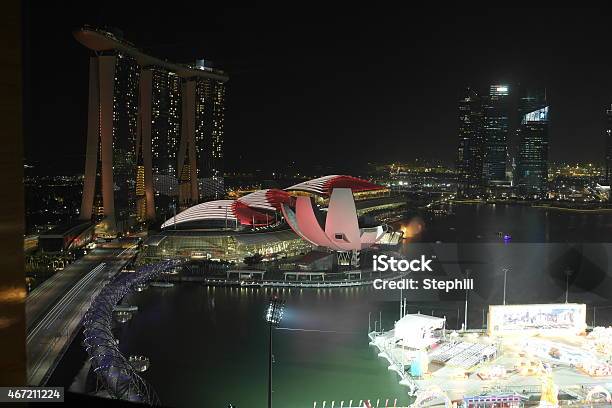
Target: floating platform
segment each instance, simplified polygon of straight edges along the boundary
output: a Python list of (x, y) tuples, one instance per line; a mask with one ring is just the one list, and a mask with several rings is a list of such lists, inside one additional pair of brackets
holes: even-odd
[(168, 282), (152, 282), (148, 285), (152, 287), (169, 288), (174, 287), (174, 283)]
[(115, 307), (114, 305), (113, 311), (118, 312), (134, 312), (138, 311), (138, 307), (137, 306), (129, 305), (116, 305)]

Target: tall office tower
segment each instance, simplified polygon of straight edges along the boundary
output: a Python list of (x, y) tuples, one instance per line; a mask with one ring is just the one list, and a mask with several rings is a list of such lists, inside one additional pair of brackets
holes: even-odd
[(484, 166), (484, 176), (486, 183), (490, 185), (506, 180), (506, 165), (507, 161), (509, 122), (509, 86), (496, 84), (490, 86), (489, 94), (483, 99), (484, 123), (485, 153)]
[(545, 90), (527, 90), (519, 100), (519, 113), (521, 120), (519, 131), (520, 141), (517, 164), (516, 184), (521, 195), (526, 198), (535, 199), (542, 199), (546, 197), (548, 192), (548, 143), (549, 107), (546, 102), (546, 95)]
[[(74, 32), (75, 39), (94, 52), (90, 62), (89, 101), (85, 178), (80, 218), (101, 221), (110, 235), (126, 230), (136, 223), (156, 219), (156, 206), (162, 216), (177, 195), (182, 204), (195, 204), (199, 200), (197, 176), (200, 172), (202, 180), (220, 178), (220, 187), (211, 195), (222, 194), (222, 147), (223, 135), (224, 83), (229, 79), (225, 73), (204, 63), (192, 65), (173, 63), (147, 55), (122, 38), (122, 33), (85, 27)], [(196, 86), (202, 82), (201, 103), (196, 117)], [(196, 144), (196, 119), (201, 123)], [(183, 180), (183, 188), (179, 188), (179, 179)]]
[[(606, 110), (606, 115), (605, 138), (606, 147), (605, 154), (605, 182), (608, 186), (612, 184), (612, 105), (610, 109)], [(610, 195), (610, 201), (612, 201), (612, 192)]]
[(483, 109), (482, 100), (478, 93), (471, 88), (467, 88), (464, 93), (463, 97), (459, 100), (459, 127), (458, 131), (459, 135), (458, 153), (456, 166), (458, 174), (458, 196), (463, 197), (480, 197), (484, 192), (484, 187), (483, 168), (484, 162), (485, 144), (483, 124)]

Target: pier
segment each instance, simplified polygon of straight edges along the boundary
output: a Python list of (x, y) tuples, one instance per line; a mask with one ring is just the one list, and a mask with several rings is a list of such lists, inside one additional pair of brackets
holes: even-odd
[[(394, 329), (387, 331), (369, 331), (368, 336), (371, 345), (376, 347), (379, 357), (386, 359), (389, 364), (388, 369), (398, 374), (399, 384), (407, 386), (409, 394), (417, 397), (434, 389), (443, 390), (442, 394), (451, 401), (457, 402), (469, 398), (480, 398), (500, 396), (518, 396), (527, 407), (533, 402), (537, 405), (543, 395), (549, 395), (552, 389), (556, 389), (560, 405), (575, 404), (588, 404), (592, 406), (611, 406), (610, 377), (591, 375), (576, 366), (547, 354), (540, 355), (532, 346), (526, 348), (525, 343), (529, 337), (490, 337), (483, 330), (458, 331), (443, 331), (441, 337), (432, 334), (431, 339), (436, 340), (432, 346), (425, 347), (400, 341)], [(579, 346), (589, 353), (588, 339), (581, 335), (571, 339), (552, 337), (547, 338), (533, 337), (539, 342), (550, 342), (562, 352), (568, 349), (573, 357), (579, 352)], [(419, 353), (425, 353), (428, 367), (417, 375), (413, 375), (412, 364), (419, 364)], [(565, 341), (574, 342), (574, 346), (566, 345)]]

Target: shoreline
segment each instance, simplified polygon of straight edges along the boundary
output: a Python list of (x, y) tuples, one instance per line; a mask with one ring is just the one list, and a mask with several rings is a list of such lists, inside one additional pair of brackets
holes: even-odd
[(450, 204), (461, 205), (504, 205), (525, 206), (538, 209), (547, 209), (559, 211), (566, 211), (583, 213), (604, 214), (612, 213), (612, 207), (611, 207), (605, 203), (600, 203), (606, 207), (602, 207), (593, 208), (579, 207), (559, 206), (559, 204), (552, 202), (548, 203), (545, 201), (541, 203), (535, 203), (531, 201), (519, 200), (473, 200), (468, 199), (464, 200), (454, 200), (450, 201)]
[(538, 205), (532, 205), (531, 208), (543, 209), (547, 209), (559, 211), (565, 211), (583, 213), (601, 214), (605, 214), (612, 213), (612, 208), (596, 208), (592, 209), (584, 208), (559, 207), (556, 206)]
[[(209, 278), (197, 276), (173, 276), (167, 281), (180, 283), (185, 282), (201, 282), (205, 285), (209, 286), (224, 287), (243, 287), (300, 288), (311, 288), (315, 289), (326, 288), (335, 288), (358, 287), (373, 285), (374, 281), (380, 277), (365, 280), (345, 281), (331, 281), (327, 282), (323, 281), (315, 282), (280, 281), (272, 280), (243, 280), (215, 278)], [(387, 280), (396, 280), (401, 278), (404, 274), (395, 274), (384, 278)]]

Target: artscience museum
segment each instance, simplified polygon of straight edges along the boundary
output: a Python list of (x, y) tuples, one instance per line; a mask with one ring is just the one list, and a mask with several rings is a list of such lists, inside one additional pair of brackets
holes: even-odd
[(253, 192), (234, 200), (226, 199), (204, 202), (188, 208), (165, 221), (159, 233), (150, 236), (145, 242), (140, 261), (146, 263), (168, 258), (183, 258), (220, 260), (238, 263), (250, 256), (258, 254), (267, 260), (304, 256), (314, 250), (335, 256), (338, 263), (357, 266), (359, 252), (376, 244), (398, 243), (403, 233), (392, 231), (383, 223), (377, 221), (376, 215), (382, 212), (399, 211), (406, 203), (401, 196), (391, 196), (388, 188), (356, 177), (345, 175), (330, 175), (302, 182), (283, 189), (264, 189)]

